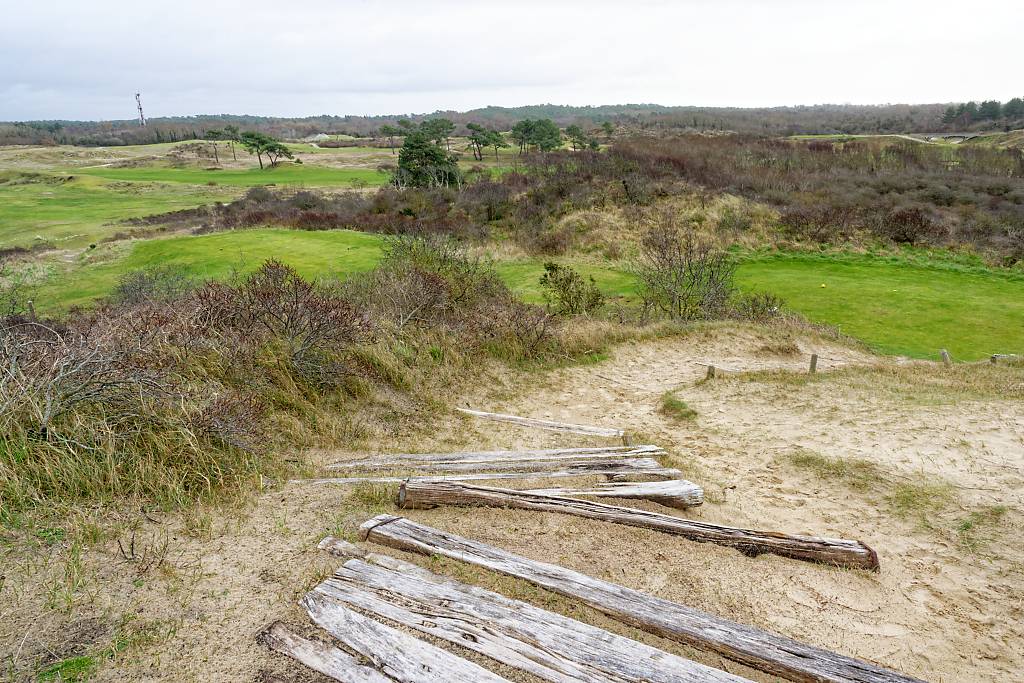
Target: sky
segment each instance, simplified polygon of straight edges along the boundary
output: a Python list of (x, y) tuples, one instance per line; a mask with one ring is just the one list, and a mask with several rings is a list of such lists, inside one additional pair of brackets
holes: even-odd
[(107, 0), (0, 0), (0, 120), (69, 119), (130, 119), (136, 115), (134, 93), (141, 92), (147, 117), (224, 113), (281, 116), (413, 113), (546, 103), (584, 105), (631, 103), (743, 107), (830, 103), (870, 104), (952, 102), (1024, 96), (1024, 53), (1021, 49), (1024, 1), (992, 0), (982, 3), (905, 0), (629, 0), (519, 0), (515, 2), (456, 0), (291, 0), (177, 0), (170, 2)]

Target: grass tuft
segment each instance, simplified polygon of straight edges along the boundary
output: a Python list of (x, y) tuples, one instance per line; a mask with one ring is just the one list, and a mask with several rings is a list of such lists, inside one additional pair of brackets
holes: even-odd
[(676, 396), (674, 392), (670, 391), (663, 394), (660, 399), (660, 405), (659, 412), (669, 418), (678, 422), (694, 420), (698, 415), (686, 402)]

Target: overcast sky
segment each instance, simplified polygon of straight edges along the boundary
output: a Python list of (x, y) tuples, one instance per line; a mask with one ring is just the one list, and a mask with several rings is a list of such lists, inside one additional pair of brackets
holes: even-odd
[(512, 2), (437, 0), (371, 2), (367, 0), (174, 0), (0, 0), (0, 120), (52, 119), (123, 119), (135, 116), (134, 92), (141, 91), (147, 117), (209, 113), (280, 115), (417, 113), (495, 105), (653, 102), (667, 105), (762, 106), (826, 103), (947, 102), (1024, 96), (1024, 0), (991, 0), (976, 3), (905, 0), (683, 0), (679, 1), (523, 0)]

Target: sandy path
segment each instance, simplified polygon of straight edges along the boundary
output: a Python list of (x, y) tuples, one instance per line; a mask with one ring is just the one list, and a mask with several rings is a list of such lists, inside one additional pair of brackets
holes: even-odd
[[(558, 420), (625, 427), (637, 440), (666, 446), (675, 464), (707, 489), (708, 503), (685, 515), (722, 523), (861, 539), (878, 550), (883, 570), (878, 574), (844, 571), (768, 555), (751, 559), (731, 550), (630, 528), (549, 514), (471, 509), (409, 512), (409, 517), (541, 560), (549, 561), (845, 653), (878, 661), (931, 681), (1017, 681), (1024, 664), (1024, 550), (1020, 544), (1024, 457), (1024, 405), (993, 401), (958, 405), (916, 404), (860, 385), (828, 380), (798, 386), (724, 379), (698, 385), (708, 361), (733, 370), (804, 369), (807, 355), (777, 356), (762, 348), (775, 341), (748, 331), (720, 329), (705, 334), (620, 346), (607, 361), (591, 366), (496, 377), (479, 394), (450, 399), (453, 404)], [(370, 515), (394, 510), (388, 503), (355, 498), (349, 488), (294, 485), (268, 491), (241, 513), (197, 521), (206, 532), (189, 532), (181, 519), (146, 525), (140, 532), (139, 546), (166, 533), (171, 548), (165, 568), (142, 572), (119, 556), (115, 546), (94, 550), (96, 596), (69, 616), (41, 609), (26, 597), (46, 590), (24, 586), (19, 597), (0, 608), (0, 642), (25, 640), (24, 652), (40, 648), (48, 634), (85, 628), (89, 614), (132, 615), (133, 623), (163, 627), (152, 644), (132, 648), (104, 667), (98, 680), (185, 681), (321, 680), (255, 644), (254, 634), (276, 618), (304, 624), (295, 600), (338, 564), (314, 550), (324, 533), (349, 534)], [(793, 467), (782, 457), (797, 448), (870, 460), (899, 481), (926, 473), (953, 483), (960, 504), (934, 518), (932, 530), (892, 512), (879, 493), (857, 491)], [(443, 450), (600, 444), (608, 442), (451, 415), (432, 433), (383, 440), (380, 451)], [(716, 657), (705, 656), (620, 625), (574, 603), (457, 563), (434, 563), (433, 568), (758, 680), (774, 680)], [(996, 504), (1012, 508), (987, 544), (972, 553), (957, 541), (956, 526), (975, 507)], [(821, 368), (878, 362), (864, 353), (817, 341), (800, 340), (801, 352), (822, 354)], [(675, 423), (657, 412), (661, 393), (676, 388), (698, 415), (694, 422)], [(60, 568), (31, 568), (41, 582)], [(318, 456), (328, 461), (366, 453), (331, 453)], [(92, 639), (108, 643), (110, 627)], [(502, 670), (512, 680), (531, 680)]]

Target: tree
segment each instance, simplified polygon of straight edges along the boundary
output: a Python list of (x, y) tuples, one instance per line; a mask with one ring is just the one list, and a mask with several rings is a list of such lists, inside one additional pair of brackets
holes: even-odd
[(527, 149), (533, 134), (534, 121), (527, 118), (516, 123), (513, 127), (510, 136), (513, 141), (519, 145), (519, 153), (522, 154)]
[(1000, 102), (995, 100), (991, 100), (982, 102), (978, 109), (978, 117), (983, 120), (994, 120), (1000, 118), (1002, 114), (1002, 107)]
[(394, 141), (395, 137), (402, 134), (402, 130), (393, 126), (385, 124), (380, 127), (379, 132), (380, 135), (388, 138), (390, 148), (393, 155), (395, 152), (395, 143)]
[(533, 122), (532, 130), (530, 138), (530, 143), (534, 145), (542, 152), (547, 152), (556, 149), (561, 146), (562, 142), (561, 133), (557, 125), (550, 119), (540, 119)]
[(421, 130), (415, 130), (407, 134), (399, 154), (398, 167), (393, 180), (397, 187), (445, 187), (461, 184), (461, 175), (457, 165), (457, 158), (433, 142), (427, 133)]
[(495, 158), (497, 161), (499, 157), (499, 148), (506, 148), (510, 146), (501, 133), (497, 131), (489, 131), (490, 134), (489, 145), (494, 148)]
[(583, 130), (579, 125), (574, 124), (569, 126), (564, 130), (567, 137), (568, 137), (574, 151), (584, 149), (591, 146), (591, 138)]
[(446, 149), (450, 152), (450, 136), (454, 132), (456, 127), (454, 123), (448, 119), (444, 118), (428, 119), (421, 125), (421, 129), (426, 133), (439, 145), (444, 142)]
[(281, 157), (292, 159), (295, 157), (288, 147), (280, 141), (268, 135), (248, 130), (240, 135), (241, 145), (251, 154), (257, 155), (261, 169), (264, 169), (263, 155), (267, 156), (271, 166), (276, 166)]
[(957, 118), (958, 112), (957, 108), (951, 104), (945, 111), (943, 115), (942, 122), (946, 124), (951, 124), (955, 122)]
[(615, 129), (614, 124), (610, 121), (604, 121), (601, 125), (602, 130), (605, 135), (607, 140), (610, 142)]
[(227, 141), (232, 153), (233, 160), (237, 162), (237, 157), (235, 151), (235, 143), (240, 142), (240, 134), (238, 126), (229, 124), (222, 129), (211, 129), (206, 132), (205, 138), (212, 141), (222, 140)]
[(489, 129), (474, 123), (469, 123), (466, 127), (470, 131), (469, 140), (474, 155), (474, 159), (478, 161), (483, 161), (483, 149), (486, 147), (493, 147), (495, 151), (495, 156), (497, 160), (499, 148), (509, 146), (500, 132)]
[(1024, 99), (1018, 97), (1010, 99), (1003, 107), (1003, 113), (1006, 118), (1015, 119), (1024, 118)]

